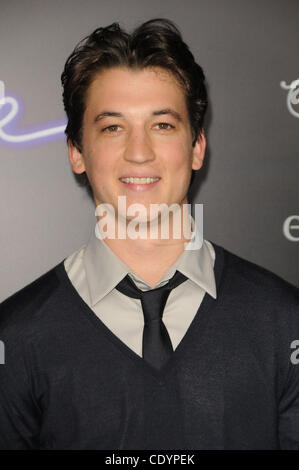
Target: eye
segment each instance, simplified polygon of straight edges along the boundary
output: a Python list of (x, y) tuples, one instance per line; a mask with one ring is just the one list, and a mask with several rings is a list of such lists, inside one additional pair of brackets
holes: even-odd
[(174, 128), (175, 127), (171, 124), (164, 122), (162, 122), (157, 124), (153, 127), (157, 127), (158, 126), (160, 130), (170, 130)]
[(112, 125), (108, 126), (102, 129), (102, 132), (113, 133), (115, 133), (118, 129), (119, 131), (120, 126), (118, 125)]

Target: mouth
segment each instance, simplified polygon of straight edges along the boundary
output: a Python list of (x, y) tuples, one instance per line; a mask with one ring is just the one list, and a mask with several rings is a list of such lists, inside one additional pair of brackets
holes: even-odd
[(124, 186), (131, 190), (136, 191), (145, 191), (149, 190), (153, 188), (158, 184), (161, 179), (160, 177), (150, 177), (146, 176), (142, 177), (133, 177), (127, 176), (129, 177), (123, 177), (119, 178), (119, 179)]

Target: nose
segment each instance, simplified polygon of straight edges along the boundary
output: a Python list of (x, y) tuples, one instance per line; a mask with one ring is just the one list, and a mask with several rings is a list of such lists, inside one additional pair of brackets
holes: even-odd
[(131, 131), (127, 139), (126, 146), (124, 154), (124, 159), (131, 162), (140, 163), (151, 161), (155, 159), (155, 154), (151, 143), (150, 138), (144, 128), (139, 128)]

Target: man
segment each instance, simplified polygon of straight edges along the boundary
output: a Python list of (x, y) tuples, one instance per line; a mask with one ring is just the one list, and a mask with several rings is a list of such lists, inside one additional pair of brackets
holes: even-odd
[[(96, 30), (78, 45), (67, 61), (62, 76), (64, 106), (69, 120), (66, 131), (70, 164), (75, 174), (82, 175), (92, 192), (97, 211), (97, 229), (87, 243), (42, 276), (3, 302), (0, 307), (0, 337), (5, 345), (6, 360), (0, 371), (0, 448), (8, 449), (299, 449), (299, 368), (296, 348), (299, 337), (299, 291), (274, 274), (205, 239), (196, 249), (190, 249), (195, 234), (200, 232), (198, 220), (193, 221), (193, 233), (187, 230), (190, 219), (184, 210), (192, 172), (199, 170), (203, 164), (206, 143), (203, 124), (207, 101), (203, 72), (173, 24), (169, 20), (158, 19), (146, 22), (129, 35), (115, 24)], [(124, 196), (128, 207), (142, 208), (138, 226), (144, 237), (129, 236), (134, 214), (119, 204)], [(165, 204), (161, 214), (152, 214), (153, 204)], [(105, 238), (105, 230), (112, 222), (116, 230)], [(150, 237), (152, 224), (158, 229), (158, 237)], [(162, 237), (163, 228), (170, 228), (168, 237)], [(181, 228), (180, 237), (175, 236), (176, 228)], [(106, 227), (102, 225), (105, 207)], [(177, 212), (166, 211), (174, 205)]]

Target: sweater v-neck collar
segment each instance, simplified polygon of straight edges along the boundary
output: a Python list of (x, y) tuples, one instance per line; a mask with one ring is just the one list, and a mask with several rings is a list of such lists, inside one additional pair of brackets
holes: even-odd
[(199, 327), (203, 329), (209, 318), (208, 312), (213, 308), (219, 300), (220, 296), (220, 287), (225, 261), (225, 249), (215, 243), (211, 242), (214, 248), (216, 255), (214, 269), (217, 293), (217, 299), (213, 298), (207, 291), (194, 317), (185, 334), (169, 359), (160, 370), (156, 369), (149, 364), (131, 349), (109, 329), (87, 304), (79, 294), (73, 285), (69, 278), (64, 265), (65, 258), (54, 268), (60, 280), (69, 293), (74, 303), (79, 307), (78, 311), (83, 313), (95, 327), (101, 331), (120, 351), (138, 364), (142, 368), (147, 371), (157, 379), (161, 380), (172, 366), (175, 362), (177, 358), (188, 344), (188, 339), (193, 330)]

